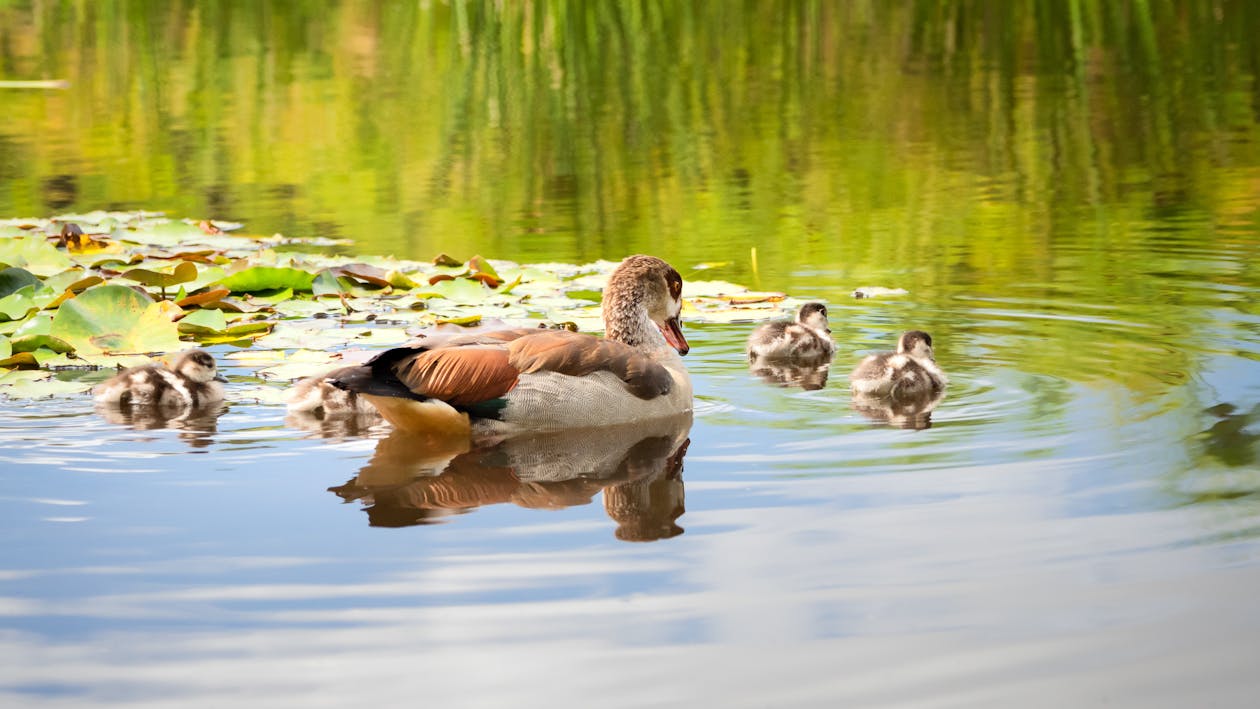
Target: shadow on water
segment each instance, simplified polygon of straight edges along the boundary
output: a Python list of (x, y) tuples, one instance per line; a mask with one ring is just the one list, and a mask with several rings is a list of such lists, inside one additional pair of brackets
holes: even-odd
[(596, 493), (603, 492), (605, 511), (617, 525), (616, 538), (626, 541), (652, 541), (677, 536), (684, 531), (675, 521), (684, 513), (682, 468), (692, 419), (688, 416), (635, 426), (560, 432), (510, 439), (491, 445), (469, 449), (466, 442), (433, 439), (395, 430), (379, 441), (371, 458), (353, 479), (328, 489), (346, 501), (358, 500), (363, 504), (371, 526), (402, 527), (443, 521), (446, 517), (490, 505), (508, 503), (531, 509), (557, 509), (590, 503)]

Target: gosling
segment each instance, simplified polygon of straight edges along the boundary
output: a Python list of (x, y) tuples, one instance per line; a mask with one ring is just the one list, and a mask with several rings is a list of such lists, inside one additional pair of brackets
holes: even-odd
[(223, 378), (218, 372), (214, 358), (204, 350), (194, 349), (176, 354), (169, 367), (158, 362), (127, 369), (95, 387), (92, 392), (96, 402), (119, 407), (142, 408), (198, 408), (222, 402), (224, 397)]
[(747, 342), (747, 353), (750, 359), (800, 360), (804, 359), (811, 360), (829, 359), (834, 354), (835, 346), (830, 336), (826, 308), (822, 303), (810, 302), (801, 306), (795, 321), (776, 321), (763, 324), (752, 332)]
[(876, 397), (889, 397), (899, 399), (907, 399), (928, 396), (944, 389), (948, 382), (946, 375), (934, 360), (931, 335), (920, 330), (909, 330), (900, 336), (896, 352), (883, 352), (869, 355), (860, 362), (850, 375), (851, 388), (856, 393)]

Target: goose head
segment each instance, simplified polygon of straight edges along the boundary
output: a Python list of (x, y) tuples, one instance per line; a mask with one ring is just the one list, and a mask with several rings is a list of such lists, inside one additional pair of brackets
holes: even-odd
[(931, 336), (925, 332), (917, 330), (911, 330), (903, 333), (899, 339), (897, 353), (905, 354), (915, 358), (924, 358), (934, 361)]
[(797, 322), (802, 325), (811, 329), (825, 333), (830, 334), (831, 330), (829, 329), (826, 306), (821, 303), (815, 302), (804, 303), (800, 309), (797, 316)]
[(179, 354), (172, 363), (169, 369), (195, 383), (207, 383), (211, 381), (227, 381), (218, 374), (214, 358), (204, 350), (194, 349)]
[(667, 346), (684, 355), (689, 351), (689, 346), (681, 330), (680, 322), (682, 279), (679, 273), (665, 261), (652, 256), (636, 255), (626, 258), (614, 271), (603, 294), (603, 314), (607, 337), (631, 346), (649, 350)]

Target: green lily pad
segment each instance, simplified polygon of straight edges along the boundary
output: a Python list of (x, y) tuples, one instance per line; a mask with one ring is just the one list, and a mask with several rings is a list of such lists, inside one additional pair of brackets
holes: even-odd
[(249, 322), (236, 325), (231, 325), (217, 332), (209, 333), (193, 333), (200, 344), (211, 344), (232, 343), (247, 346), (250, 339), (261, 337), (269, 333), (276, 323), (269, 321), (260, 321), (258, 322)]
[(249, 299), (251, 303), (257, 304), (261, 303), (274, 305), (286, 301), (293, 299), (294, 295), (292, 288), (285, 288), (272, 293), (264, 295), (256, 294), (251, 295)]
[(53, 319), (50, 334), (64, 340), (82, 354), (117, 353), (133, 353), (178, 350), (185, 346), (179, 341), (177, 326), (166, 316), (161, 305), (145, 295), (125, 286), (108, 284), (91, 288), (62, 305)]
[(12, 353), (12, 347), (9, 338), (0, 335), (0, 359), (8, 358)]
[(224, 330), (227, 326), (226, 318), (222, 311), (211, 309), (194, 310), (177, 322), (177, 329), (183, 334), (213, 334)]
[(35, 275), (46, 276), (58, 273), (74, 266), (70, 258), (47, 241), (42, 233), (24, 235), (0, 240), (0, 263), (13, 267), (20, 267)]
[(416, 297), (431, 296), (440, 297), (453, 302), (464, 304), (485, 304), (491, 296), (496, 295), (495, 292), (478, 281), (464, 278), (456, 278), (439, 281), (432, 285), (423, 287), (423, 293), (416, 293)]
[(225, 314), (219, 310), (198, 310), (187, 315), (178, 322), (178, 328), (181, 333), (191, 335), (204, 344), (235, 341), (264, 335), (272, 329), (274, 323), (265, 321), (249, 322), (229, 326)]
[(87, 391), (92, 387), (91, 383), (62, 381), (54, 378), (51, 372), (34, 370), (20, 371), (16, 370), (0, 376), (0, 393), (11, 398), (20, 398), (24, 399), (50, 397), (55, 395)]
[(330, 269), (321, 271), (314, 279), (311, 285), (311, 291), (317, 297), (328, 295), (335, 295), (343, 293), (350, 293), (355, 283), (348, 277), (335, 275), (334, 271)]
[(41, 284), (37, 286), (28, 285), (9, 295), (0, 298), (0, 319), (15, 320), (23, 319), (51, 304), (59, 296), (56, 291)]
[(32, 352), (40, 348), (45, 348), (56, 353), (68, 353), (74, 351), (74, 347), (65, 341), (49, 334), (30, 334), (13, 337), (10, 342), (13, 353), (25, 352)]
[(0, 270), (0, 297), (10, 295), (27, 286), (39, 287), (44, 284), (38, 277), (25, 269), (18, 267), (10, 267)]
[(218, 283), (236, 293), (264, 291), (289, 288), (295, 291), (310, 291), (315, 278), (314, 274), (298, 269), (285, 267), (255, 266), (234, 273), (222, 279)]

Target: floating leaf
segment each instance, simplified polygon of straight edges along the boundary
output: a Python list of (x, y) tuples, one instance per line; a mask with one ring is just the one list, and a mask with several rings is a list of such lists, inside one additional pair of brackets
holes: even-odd
[(65, 341), (49, 334), (29, 334), (13, 337), (11, 341), (12, 352), (33, 352), (39, 349), (44, 348), (56, 353), (62, 354), (74, 351), (74, 347)]
[(45, 283), (39, 278), (22, 267), (10, 267), (0, 270), (0, 297), (10, 295), (27, 286), (41, 287)]
[(169, 273), (140, 268), (132, 269), (121, 274), (121, 278), (137, 281), (146, 285), (163, 289), (196, 280), (198, 271), (196, 265), (190, 262), (185, 261), (180, 263)]
[(108, 284), (92, 288), (63, 304), (52, 321), (51, 334), (67, 342), (83, 354), (110, 353), (131, 353), (178, 350), (185, 346), (179, 342), (177, 326), (163, 313), (161, 305), (149, 297), (126, 286)]
[(513, 281), (499, 291), (501, 295), (506, 295), (510, 293), (522, 283), (523, 274), (518, 274)]
[(396, 270), (388, 270), (386, 277), (388, 284), (396, 288), (409, 289), (419, 287), (419, 283), (400, 271)]
[(433, 259), (433, 263), (438, 266), (447, 267), (458, 267), (463, 265), (463, 262), (456, 259), (444, 253), (440, 253)]
[(234, 273), (220, 280), (219, 285), (229, 289), (235, 293), (264, 291), (289, 288), (295, 291), (310, 291), (315, 278), (314, 274), (299, 269), (283, 267), (255, 266)]
[(424, 289), (424, 294), (436, 296), (459, 303), (468, 304), (483, 304), (493, 292), (478, 281), (462, 278), (457, 278), (438, 282)]
[(333, 269), (328, 269), (320, 272), (314, 279), (311, 285), (311, 292), (317, 297), (332, 295), (339, 295), (350, 292), (353, 283), (348, 278), (338, 277)]
[(482, 321), (482, 316), (479, 314), (447, 318), (439, 318), (435, 320), (435, 324), (451, 324), (465, 326), (473, 325)]
[(220, 288), (193, 295), (180, 298), (175, 301), (176, 305), (182, 308), (188, 308), (192, 306), (199, 306), (216, 302), (229, 295), (230, 291), (225, 288)]
[(264, 336), (272, 330), (276, 323), (269, 321), (261, 321), (259, 322), (249, 322), (236, 325), (231, 325), (218, 332), (194, 335), (198, 341), (203, 344), (238, 343)]
[(270, 294), (264, 295), (253, 294), (248, 297), (250, 302), (254, 304), (268, 304), (272, 305), (293, 299), (294, 293), (291, 288), (285, 288)]
[(8, 358), (12, 353), (12, 347), (9, 338), (0, 335), (0, 359)]
[(44, 276), (56, 274), (74, 266), (74, 264), (67, 255), (45, 240), (43, 236), (27, 234), (0, 240), (0, 263), (15, 267), (21, 267), (35, 275)]
[(184, 245), (190, 243), (202, 243), (206, 236), (197, 226), (183, 222), (162, 218), (145, 220), (131, 224), (123, 231), (119, 233), (119, 237), (135, 243), (168, 246)]
[(189, 334), (214, 334), (224, 330), (227, 326), (226, 318), (222, 311), (202, 309), (191, 312), (177, 323), (177, 327), (180, 333)]
[(84, 392), (92, 388), (91, 383), (81, 382), (71, 382), (55, 379), (49, 371), (16, 371), (10, 372), (0, 377), (0, 393), (13, 398), (38, 398), (49, 397), (61, 394)]
[(382, 287), (391, 287), (390, 273), (384, 269), (361, 263), (355, 263), (329, 269), (338, 276), (346, 276)]
[(890, 288), (878, 286), (859, 287), (853, 291), (852, 296), (857, 299), (882, 297), (899, 296), (908, 294), (907, 290), (900, 288)]
[(57, 298), (57, 293), (39, 282), (38, 286), (28, 285), (0, 299), (0, 320), (21, 320), (38, 311)]

